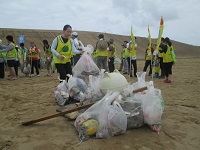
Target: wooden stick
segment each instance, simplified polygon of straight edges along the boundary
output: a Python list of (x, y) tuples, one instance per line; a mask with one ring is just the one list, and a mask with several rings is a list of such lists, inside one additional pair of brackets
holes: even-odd
[(25, 122), (22, 123), (22, 125), (26, 126), (39, 122), (53, 118), (58, 116), (62, 116), (62, 115), (66, 114), (79, 110), (86, 108), (87, 108), (93, 105), (95, 103), (91, 103), (86, 105), (81, 106), (68, 110), (66, 110), (62, 112), (56, 113), (55, 114), (44, 117), (37, 119)]
[[(22, 123), (22, 125), (26, 126), (39, 122), (50, 119), (56, 117), (61, 116), (65, 114), (66, 114), (79, 110), (86, 108), (87, 108), (93, 105), (95, 103), (91, 103), (86, 105), (81, 106), (71, 109), (67, 110), (57, 113), (44, 117), (37, 119), (25, 122)], [(135, 93), (143, 91), (147, 89), (147, 87), (143, 87), (135, 90), (133, 90), (133, 93)]]
[(147, 88), (146, 86), (141, 88), (131, 91), (133, 92), (131, 93), (136, 93), (141, 92), (148, 89)]

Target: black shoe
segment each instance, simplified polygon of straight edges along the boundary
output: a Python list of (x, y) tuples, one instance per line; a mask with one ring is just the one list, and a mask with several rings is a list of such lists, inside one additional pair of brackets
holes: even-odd
[(120, 72), (122, 70), (117, 70)]
[(126, 72), (122, 73), (125, 74), (129, 74)]
[(133, 77), (131, 74), (130, 77)]

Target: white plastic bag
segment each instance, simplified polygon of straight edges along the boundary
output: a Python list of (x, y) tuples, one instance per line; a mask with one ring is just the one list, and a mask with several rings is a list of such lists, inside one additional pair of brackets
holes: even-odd
[(75, 122), (75, 126), (78, 131), (79, 131), (79, 135), (81, 139), (82, 140), (86, 138), (82, 137), (81, 125), (86, 121), (90, 119), (93, 119), (98, 121), (99, 125), (96, 133), (96, 137), (99, 138), (107, 138), (110, 136), (112, 136), (124, 133), (126, 130), (127, 123), (127, 119), (125, 113), (119, 104), (110, 105), (119, 95), (119, 92), (109, 92), (101, 99), (103, 100), (98, 101), (88, 109), (82, 114), (79, 116), (77, 118)]
[(154, 132), (159, 132), (161, 129), (161, 119), (164, 109), (164, 101), (161, 95), (161, 90), (157, 89), (154, 88), (153, 83), (151, 80), (148, 84), (148, 91), (147, 89), (146, 94), (143, 94), (142, 99), (143, 108), (144, 118), (144, 122), (150, 126), (152, 130), (156, 131)]
[(127, 124), (127, 120), (126, 115), (121, 106), (118, 102), (114, 101), (112, 105), (110, 105), (108, 113), (108, 130), (110, 135), (112, 136), (116, 135), (123, 134), (126, 132)]
[(68, 104), (68, 97), (69, 99), (68, 88), (67, 81), (64, 81), (62, 82), (55, 88), (54, 93), (55, 98), (57, 102), (60, 106), (64, 106), (64, 105)]
[(138, 89), (146, 86), (145, 78), (146, 74), (146, 72), (138, 72), (136, 73), (138, 81), (137, 82), (132, 84), (132, 90), (131, 88), (132, 92), (134, 89)]
[(98, 75), (100, 71), (96, 64), (94, 62), (92, 58), (86, 53), (84, 53), (79, 60), (72, 70), (75, 76), (81, 76), (84, 72), (84, 75), (96, 74)]
[(89, 78), (89, 87), (91, 91), (91, 96), (92, 96), (91, 100), (94, 101), (100, 100), (103, 96), (103, 95), (100, 89), (100, 82), (102, 78), (103, 80), (104, 75), (104, 71), (101, 70), (101, 71), (98, 76), (96, 76), (90, 75)]

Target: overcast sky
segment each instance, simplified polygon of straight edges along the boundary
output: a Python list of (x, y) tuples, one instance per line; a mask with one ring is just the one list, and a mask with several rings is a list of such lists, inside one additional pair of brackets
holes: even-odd
[(103, 32), (124, 35), (130, 35), (130, 27), (133, 26), (133, 32), (135, 36), (148, 37), (148, 26), (149, 24), (152, 38), (157, 38), (159, 29), (160, 17), (163, 16), (164, 20), (164, 28), (163, 37), (169, 37), (170, 39), (185, 43), (200, 46), (200, 1), (198, 0), (10, 0), (12, 1), (4, 0), (0, 0), (0, 13), (1, 19), (0, 24), (0, 28), (10, 28), (33, 29), (61, 30), (65, 24), (70, 24), (74, 30), (87, 31)]

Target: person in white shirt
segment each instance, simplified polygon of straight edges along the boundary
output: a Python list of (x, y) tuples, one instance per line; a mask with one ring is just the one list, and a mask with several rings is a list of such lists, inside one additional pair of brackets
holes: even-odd
[[(74, 46), (75, 46), (77, 50), (82, 51), (84, 46), (82, 42), (78, 39), (78, 33), (77, 32), (73, 32), (72, 35), (72, 37), (71, 37), (74, 41)], [(74, 67), (80, 58), (80, 54), (74, 54), (73, 59), (74, 65)]]

